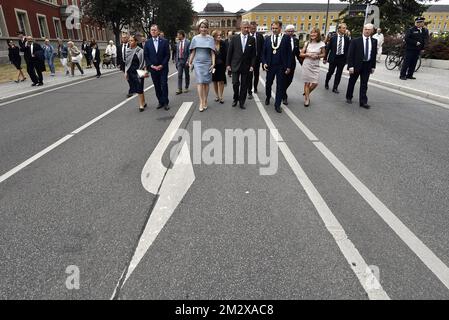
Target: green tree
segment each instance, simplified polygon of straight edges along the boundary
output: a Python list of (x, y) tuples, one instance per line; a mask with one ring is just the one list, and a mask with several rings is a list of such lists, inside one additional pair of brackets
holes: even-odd
[(139, 3), (134, 0), (83, 0), (81, 3), (81, 7), (85, 16), (86, 15), (91, 19), (103, 25), (108, 25), (111, 27), (114, 34), (116, 43), (120, 44), (120, 35), (124, 27), (130, 25), (132, 20), (139, 12)]
[(362, 12), (358, 14), (348, 15), (348, 11), (351, 6), (353, 8), (357, 6), (370, 4), (378, 6), (380, 10), (381, 27), (385, 34), (393, 35), (398, 33), (402, 33), (414, 24), (414, 18), (423, 14), (432, 2), (437, 2), (440, 0), (339, 0), (342, 2), (349, 2), (349, 6), (340, 13), (340, 17), (337, 21), (346, 23), (353, 34), (353, 36), (359, 36), (362, 32), (364, 20), (364, 13)]

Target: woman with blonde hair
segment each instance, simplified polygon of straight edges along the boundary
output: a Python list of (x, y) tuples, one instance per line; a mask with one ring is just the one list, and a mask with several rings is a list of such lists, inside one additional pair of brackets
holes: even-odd
[(212, 36), (215, 42), (215, 53), (216, 57), (215, 62), (215, 73), (212, 74), (212, 80), (214, 85), (214, 89), (216, 97), (215, 101), (223, 104), (224, 100), (223, 96), (226, 77), (226, 67), (227, 49), (225, 43), (221, 37), (221, 33), (218, 29), (212, 32)]
[(317, 87), (319, 82), (320, 66), (320, 59), (325, 57), (325, 43), (321, 39), (321, 34), (319, 28), (313, 28), (309, 34), (309, 41), (305, 43), (303, 49), (301, 50), (300, 57), (304, 59), (302, 67), (302, 78), (304, 82), (304, 106), (307, 107), (310, 105), (310, 95)]
[(215, 46), (214, 39), (208, 34), (209, 28), (209, 22), (205, 19), (203, 19), (198, 22), (197, 28), (198, 27), (199, 34), (192, 39), (190, 47), (191, 52), (189, 64), (190, 68), (194, 68), (197, 82), (197, 86), (200, 102), (199, 110), (201, 112), (207, 109), (207, 99), (209, 91), (209, 85), (212, 81), (212, 75), (215, 71)]
[(76, 65), (82, 75), (84, 75), (84, 72), (80, 64), (81, 64), (82, 58), (82, 54), (80, 50), (74, 45), (74, 42), (70, 41), (67, 43), (68, 49), (68, 62), (70, 63), (71, 69), (71, 74), (73, 78), (74, 76), (74, 70)]

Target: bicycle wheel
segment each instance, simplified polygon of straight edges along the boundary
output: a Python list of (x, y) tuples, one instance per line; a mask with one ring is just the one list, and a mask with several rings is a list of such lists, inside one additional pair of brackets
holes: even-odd
[(385, 61), (385, 65), (387, 69), (388, 70), (392, 70), (396, 68), (397, 67), (400, 60), (400, 58), (397, 52), (392, 52), (388, 54)]
[(419, 56), (415, 70), (415, 72), (419, 70), (421, 66), (421, 61), (422, 63), (421, 59), (421, 56)]

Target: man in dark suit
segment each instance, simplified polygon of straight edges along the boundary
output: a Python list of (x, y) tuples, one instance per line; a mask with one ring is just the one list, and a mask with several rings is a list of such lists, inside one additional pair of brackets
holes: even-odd
[(43, 86), (43, 74), (41, 73), (45, 71), (45, 65), (44, 52), (42, 48), (39, 44), (35, 43), (32, 36), (26, 37), (26, 43), (23, 38), (19, 43), (21, 47), (20, 51), (24, 52), (24, 58), (27, 63), (27, 71), (32, 81), (32, 86)]
[(266, 84), (266, 97), (265, 104), (268, 105), (270, 104), (272, 84), (276, 76), (276, 94), (275, 109), (278, 113), (282, 113), (281, 104), (285, 91), (285, 76), (290, 74), (292, 65), (292, 55), (290, 37), (281, 34), (282, 24), (280, 21), (276, 21), (271, 24), (272, 36), (270, 36), (265, 39), (262, 60), (264, 70), (267, 71)]
[(325, 56), (323, 60), (323, 64), (329, 62), (329, 69), (325, 81), (325, 88), (329, 90), (329, 82), (333, 75), (336, 69), (336, 72), (332, 92), (339, 94), (338, 87), (340, 83), (343, 71), (347, 61), (348, 52), (350, 44), (350, 39), (346, 35), (347, 25), (341, 22), (338, 27), (338, 31), (330, 40), (326, 46)]
[(178, 42), (175, 46), (175, 50), (174, 54), (175, 64), (178, 71), (178, 89), (176, 93), (177, 95), (182, 93), (183, 76), (185, 75), (185, 88), (184, 92), (187, 93), (189, 88), (190, 83), (189, 62), (188, 64), (190, 53), (190, 40), (186, 39), (186, 35), (184, 30), (179, 30), (177, 33)]
[(241, 109), (245, 109), (244, 103), (245, 104), (250, 78), (250, 73), (254, 71), (254, 67), (256, 58), (255, 49), (255, 39), (249, 35), (250, 25), (249, 21), (245, 20), (241, 22), (241, 33), (235, 36), (230, 40), (229, 45), (226, 64), (227, 66), (227, 70), (232, 72), (232, 80), (234, 93), (232, 106), (235, 107), (239, 103)]
[(81, 50), (86, 60), (87, 64), (87, 68), (91, 68), (92, 67), (91, 62), (92, 64), (92, 52), (91, 48), (86, 39), (83, 39), (82, 45), (81, 46)]
[(299, 39), (296, 38), (295, 31), (295, 27), (292, 25), (288, 25), (285, 30), (285, 36), (291, 37), (290, 38), (290, 44), (292, 57), (291, 72), (287, 75), (285, 77), (285, 92), (283, 98), (283, 103), (284, 105), (288, 105), (288, 96), (287, 91), (293, 80), (296, 67), (296, 59), (298, 59), (299, 61), (300, 51)]
[(260, 66), (262, 57), (264, 41), (264, 38), (262, 34), (257, 33), (257, 24), (254, 20), (250, 24), (250, 36), (255, 38), (255, 49), (256, 58), (254, 67), (254, 71), (250, 73), (248, 89), (248, 99), (253, 99), (252, 92), (253, 94), (253, 82), (254, 84), (254, 93), (258, 93), (258, 86), (260, 74)]
[(154, 85), (159, 104), (158, 109), (165, 107), (165, 110), (169, 110), (168, 87), (168, 77), (170, 54), (169, 42), (166, 39), (159, 37), (160, 31), (158, 25), (152, 25), (150, 31), (151, 37), (145, 42), (144, 53), (145, 61), (147, 70), (151, 73), (152, 80)]
[(377, 45), (377, 40), (372, 38), (372, 35), (374, 31), (374, 26), (371, 24), (364, 25), (363, 36), (351, 41), (348, 54), (348, 68), (350, 75), (349, 83), (346, 94), (346, 100), (350, 105), (352, 102), (354, 87), (360, 75), (361, 81), (360, 86), (359, 101), (360, 107), (369, 109), (367, 94), (369, 76), (374, 72), (376, 67)]
[[(121, 37), (121, 43), (117, 51), (117, 62), (122, 72), (125, 72), (126, 58), (126, 51), (129, 47), (129, 34), (125, 33), (123, 33)], [(133, 94), (130, 93), (130, 88), (127, 95), (127, 98), (131, 97)]]
[(400, 77), (401, 80), (416, 79), (413, 75), (415, 71), (416, 66), (419, 56), (421, 52), (424, 48), (429, 40), (429, 34), (428, 30), (424, 27), (425, 23), (425, 19), (423, 17), (415, 18), (415, 26), (409, 29), (406, 34), (404, 39), (406, 44), (405, 57), (401, 70)]

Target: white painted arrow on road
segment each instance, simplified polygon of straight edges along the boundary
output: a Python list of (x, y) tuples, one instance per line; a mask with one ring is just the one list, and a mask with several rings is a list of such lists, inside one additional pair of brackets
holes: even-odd
[(195, 180), (195, 177), (188, 144), (184, 142), (172, 168), (168, 169), (162, 163), (162, 157), (168, 147), (175, 137), (180, 126), (194, 102), (182, 103), (182, 105), (148, 160), (143, 169), (141, 176), (141, 180), (142, 184), (147, 191), (151, 193), (159, 196), (155, 205), (147, 222), (127, 271), (123, 283), (119, 283), (113, 295), (115, 297), (118, 287), (122, 287), (129, 278), (142, 259), (181, 201)]

